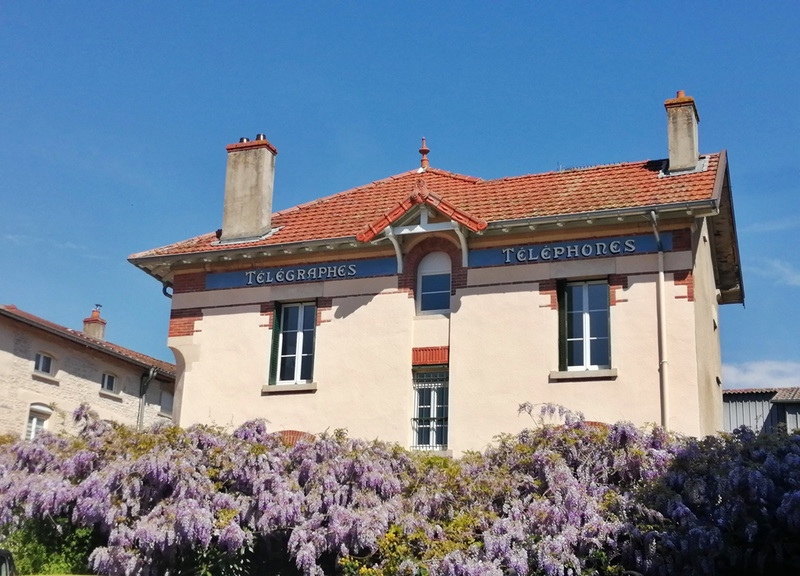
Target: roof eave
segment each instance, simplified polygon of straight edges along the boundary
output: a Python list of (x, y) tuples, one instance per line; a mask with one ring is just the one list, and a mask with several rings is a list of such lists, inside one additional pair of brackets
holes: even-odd
[(130, 256), (128, 261), (165, 285), (172, 285), (173, 266), (180, 264), (188, 265), (195, 264), (209, 264), (214, 262), (244, 260), (262, 256), (267, 257), (280, 253), (291, 254), (300, 251), (310, 253), (322, 249), (328, 250), (362, 248), (365, 244), (358, 241), (355, 236), (340, 237), (264, 245), (255, 245), (251, 243), (245, 243), (222, 249), (184, 252), (175, 254), (144, 256)]
[(638, 217), (649, 218), (650, 212), (656, 212), (660, 217), (681, 216), (700, 217), (715, 216), (719, 210), (718, 203), (715, 199), (711, 199), (663, 204), (655, 204), (636, 207), (607, 209), (575, 213), (531, 217), (519, 219), (495, 221), (489, 222), (488, 229), (497, 229), (519, 227), (526, 227), (533, 229), (555, 227), (574, 227), (619, 222)]
[(721, 295), (720, 303), (724, 304), (735, 303), (743, 304), (745, 296), (740, 256), (731, 187), (729, 170), (726, 151), (722, 150), (720, 154), (719, 165), (713, 191), (713, 197), (718, 204), (720, 211), (719, 217), (710, 221), (710, 233), (714, 243), (715, 261), (715, 275)]
[(26, 317), (12, 313), (0, 307), (0, 314), (6, 317), (23, 323), (46, 332), (111, 356), (142, 368), (149, 369), (155, 367), (157, 371), (157, 375), (166, 380), (175, 381), (175, 373), (171, 372), (165, 371), (152, 364), (127, 356), (116, 351), (95, 343), (92, 341), (38, 322)]

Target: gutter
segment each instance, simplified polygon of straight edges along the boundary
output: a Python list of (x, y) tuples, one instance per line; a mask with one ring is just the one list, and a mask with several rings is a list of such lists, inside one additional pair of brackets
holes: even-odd
[(665, 430), (669, 430), (669, 383), (668, 370), (669, 366), (667, 352), (666, 311), (665, 299), (664, 252), (660, 234), (658, 228), (658, 215), (654, 209), (649, 214), (658, 248), (658, 275), (656, 288), (657, 304), (658, 363), (661, 415), (661, 425)]
[(146, 394), (150, 384), (156, 376), (158, 372), (157, 368), (155, 366), (151, 366), (148, 372), (145, 372), (140, 378), (139, 401), (137, 420), (137, 430), (141, 431), (144, 426), (144, 418), (145, 400)]
[(166, 277), (155, 273), (155, 269), (161, 266), (171, 269), (171, 265), (178, 263), (189, 264), (198, 263), (209, 263), (215, 261), (253, 258), (254, 252), (259, 252), (266, 256), (285, 251), (292, 251), (306, 248), (309, 253), (316, 248), (322, 248), (335, 244), (348, 244), (354, 248), (363, 247), (363, 243), (357, 241), (355, 236), (343, 237), (265, 245), (261, 246), (251, 243), (243, 243), (230, 248), (162, 255), (140, 256), (135, 255), (128, 258), (129, 262), (149, 275), (157, 279), (165, 286), (162, 291), (167, 298), (166, 288), (172, 284), (164, 278)]
[(630, 208), (610, 209), (562, 215), (553, 215), (512, 220), (496, 221), (490, 223), (488, 228), (528, 226), (535, 227), (541, 225), (554, 224), (559, 227), (569, 223), (584, 223), (588, 220), (613, 219), (621, 220), (629, 217), (640, 216), (650, 219), (653, 212), (657, 212), (662, 216), (666, 213), (680, 213), (694, 217), (713, 216), (719, 212), (719, 204), (717, 199), (709, 199), (669, 204), (661, 204)]

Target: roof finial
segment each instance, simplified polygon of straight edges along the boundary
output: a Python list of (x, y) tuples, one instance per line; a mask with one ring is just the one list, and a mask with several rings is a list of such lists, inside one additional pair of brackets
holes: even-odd
[(427, 155), (430, 151), (426, 146), (425, 136), (422, 139), (422, 146), (418, 152), (422, 155), (421, 164), (421, 168), (424, 169), (429, 167), (429, 163)]

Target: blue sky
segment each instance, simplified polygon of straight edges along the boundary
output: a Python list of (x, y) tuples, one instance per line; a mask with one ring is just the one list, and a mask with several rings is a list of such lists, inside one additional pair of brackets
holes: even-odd
[(0, 4), (0, 301), (70, 327), (80, 328), (96, 302), (102, 304), (108, 340), (167, 361), (173, 359), (166, 345), (169, 305), (157, 282), (125, 261), (128, 255), (214, 230), (221, 226), (227, 144), (263, 131), (278, 150), (274, 207), (281, 209), (418, 167), (420, 138), (427, 137), (432, 166), (484, 179), (572, 167), (661, 158), (667, 156), (665, 101), (681, 89), (696, 99), (700, 116), (700, 147), (703, 154), (728, 149), (746, 292), (746, 306), (723, 306), (721, 322), (725, 386), (800, 385), (800, 162), (800, 40), (800, 6), (796, 3), (594, 2), (241, 2), (237, 3), (97, 2), (44, 3), (31, 1)]

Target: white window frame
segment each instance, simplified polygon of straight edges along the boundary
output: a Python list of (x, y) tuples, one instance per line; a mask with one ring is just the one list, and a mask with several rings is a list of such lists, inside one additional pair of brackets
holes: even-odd
[[(414, 409), (412, 421), (412, 449), (417, 450), (442, 451), (447, 450), (449, 431), (449, 371), (448, 366), (436, 369), (420, 370), (414, 370)], [(422, 390), (430, 390), (430, 404), (421, 404), (420, 394)], [(423, 442), (421, 436), (426, 428), (428, 432), (428, 442)], [(444, 407), (444, 415), (438, 415), (439, 407)], [(427, 416), (421, 416), (423, 410), (429, 411)]]
[[(452, 263), (449, 255), (443, 252), (432, 252), (423, 257), (417, 268), (417, 292), (416, 305), (418, 314), (440, 314), (449, 313), (451, 309), (452, 273)], [(427, 292), (423, 292), (423, 278), (433, 276), (446, 276), (448, 277), (447, 290), (432, 290)], [(426, 309), (423, 305), (423, 301), (428, 294), (443, 294), (446, 292), (448, 299), (448, 307), (435, 309), (434, 308)]]
[[(34, 365), (34, 370), (36, 373), (53, 376), (55, 371), (55, 358), (51, 355), (45, 352), (37, 352), (35, 356)], [(47, 370), (43, 369), (45, 364), (47, 364)]]
[(111, 373), (103, 373), (101, 380), (101, 390), (110, 393), (116, 393), (117, 383), (118, 378), (115, 374)]
[[(568, 295), (564, 294), (565, 320), (568, 326), (564, 326), (564, 333), (562, 337), (565, 343), (565, 362), (567, 371), (580, 371), (610, 369), (611, 365), (610, 303), (607, 280), (588, 280), (590, 281), (568, 282), (565, 286), (566, 291), (575, 286), (581, 287), (581, 307), (577, 310), (570, 310), (567, 303)], [(606, 287), (606, 302), (604, 311), (598, 308), (589, 309), (589, 287), (593, 285), (602, 285)], [(605, 339), (607, 346), (607, 354), (608, 364), (599, 364), (594, 361), (591, 350), (592, 342)], [(591, 312), (600, 312), (605, 311), (606, 336), (592, 336), (592, 321)], [(582, 353), (583, 363), (579, 365), (570, 365), (569, 350), (570, 342), (577, 342), (582, 341)], [(581, 313), (582, 321), (582, 329), (580, 337), (569, 337), (569, 329), (570, 315)]]
[(25, 440), (32, 440), (42, 432), (47, 429), (47, 424), (50, 417), (53, 413), (53, 409), (46, 405), (41, 403), (35, 403), (30, 405), (27, 422), (25, 436)]
[[(276, 362), (277, 362), (276, 383), (280, 385), (304, 384), (313, 382), (315, 351), (316, 323), (317, 306), (315, 302), (301, 302), (297, 303), (283, 303), (280, 307), (281, 320)], [(295, 344), (295, 352), (290, 354), (283, 353), (285, 335), (289, 332), (286, 327), (286, 311), (293, 308), (298, 308), (298, 329), (293, 331), (298, 335)], [(294, 357), (294, 373), (292, 379), (282, 379), (283, 360)], [(304, 358), (310, 358), (311, 366), (311, 376), (305, 379), (301, 377)], [(311, 354), (303, 354), (304, 340), (310, 336), (312, 339)], [(308, 314), (312, 315), (313, 323), (311, 330), (303, 330), (304, 322)]]

